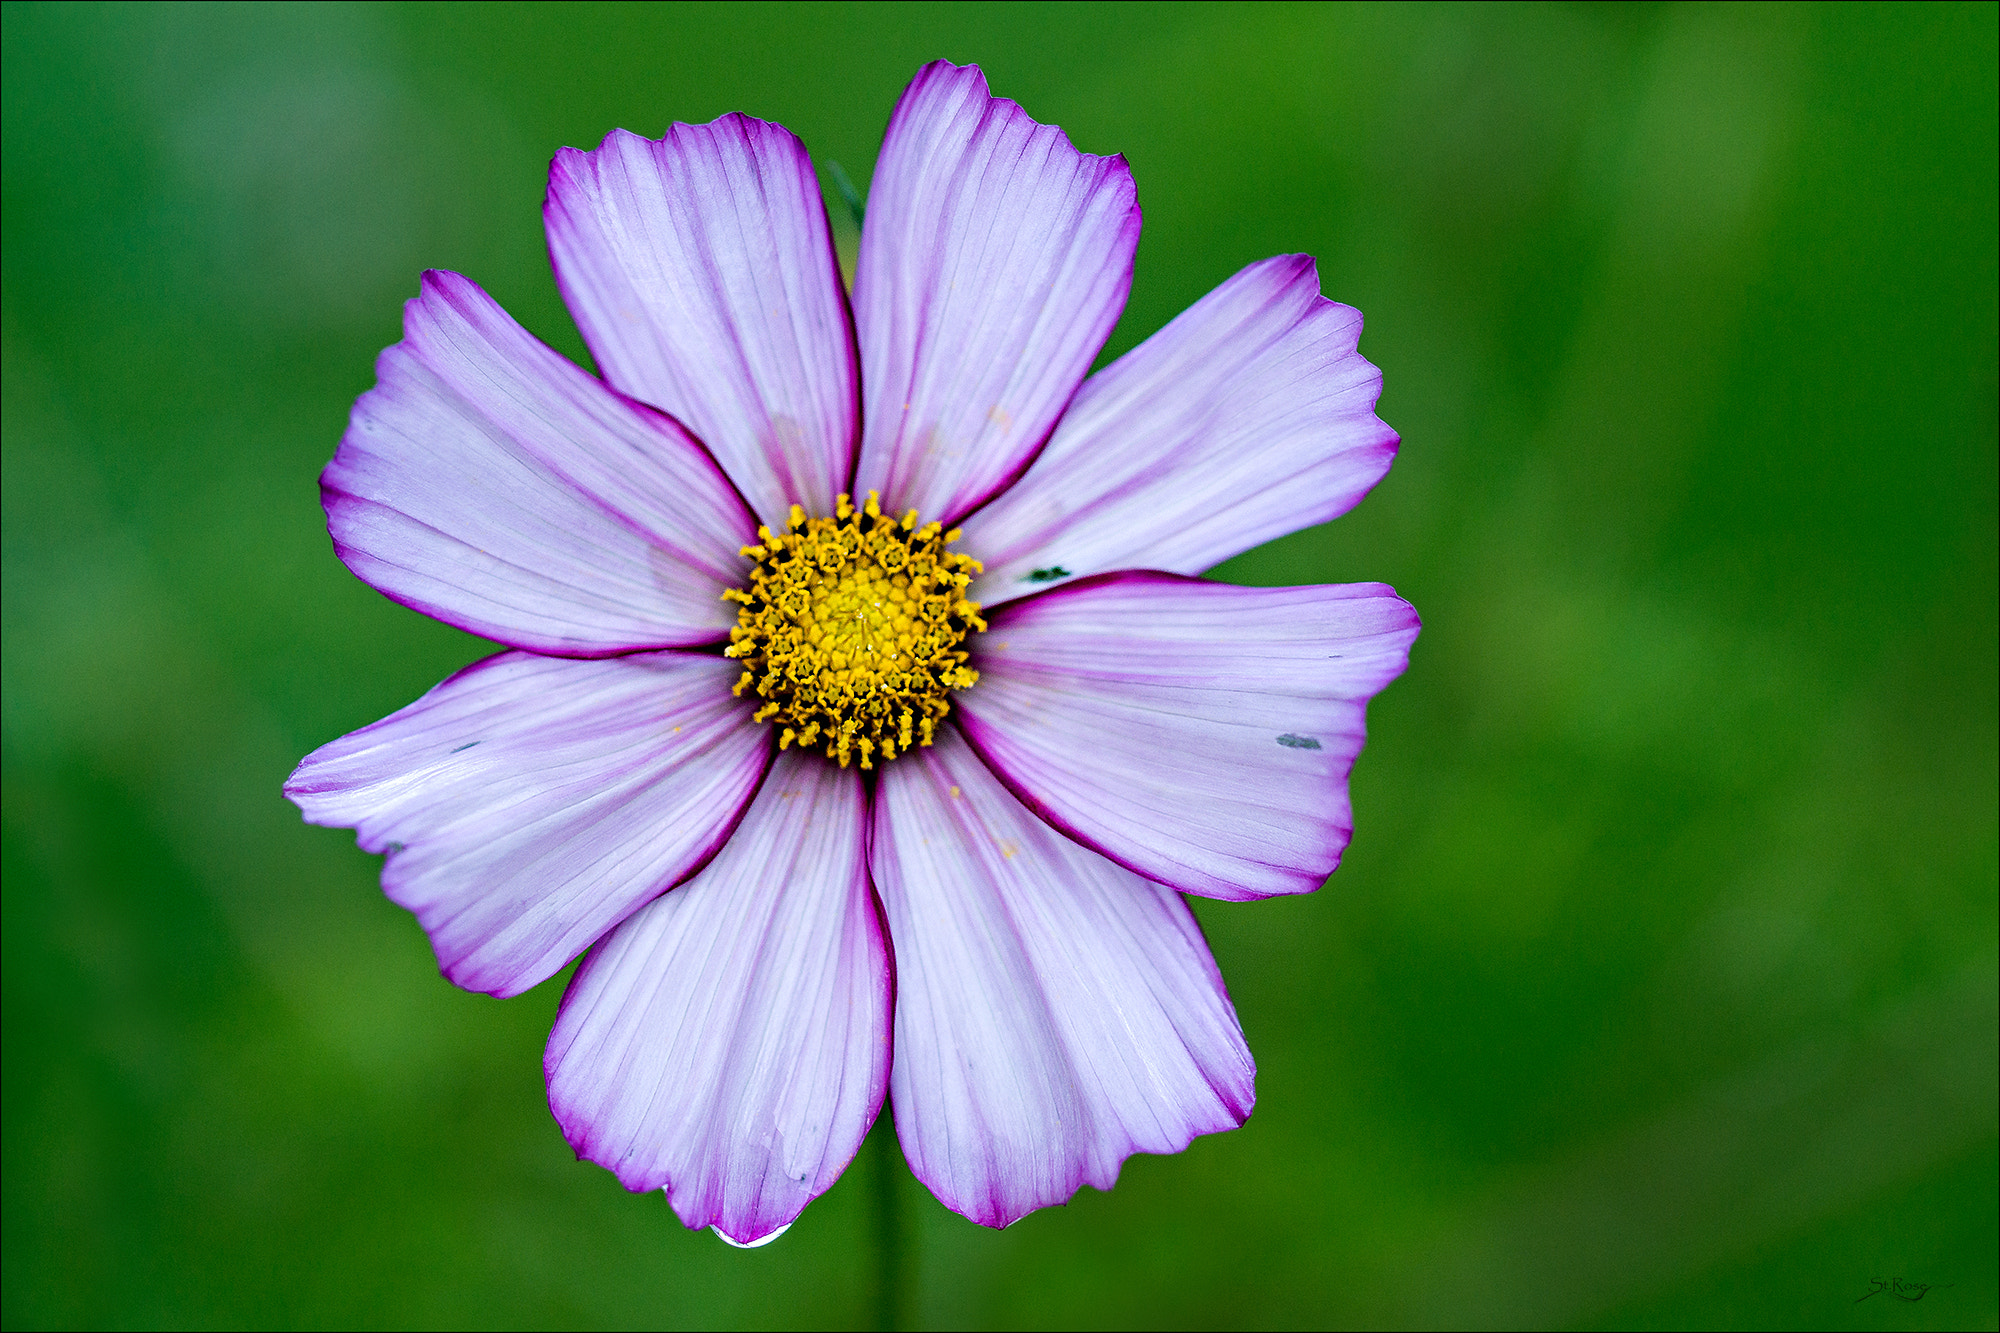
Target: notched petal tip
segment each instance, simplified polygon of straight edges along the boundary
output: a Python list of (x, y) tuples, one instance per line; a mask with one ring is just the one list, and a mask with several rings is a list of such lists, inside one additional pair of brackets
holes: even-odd
[(919, 73), (897, 104), (878, 159), (855, 273), (854, 310), (863, 371), (865, 433), (854, 486), (880, 491), (891, 509), (912, 506), (951, 525), (1018, 478), (1046, 440), (1125, 305), (1140, 224), (1131, 172), (1122, 158), (1081, 153), (1060, 127), (1037, 122), (1012, 100), (992, 96), (979, 68), (936, 61)]
[(984, 99), (988, 115), (1019, 118), (1039, 129), (1053, 132), (1063, 147), (1080, 158), (1093, 162), (1114, 164), (1130, 179), (1129, 163), (1122, 151), (1106, 154), (1094, 154), (1078, 149), (1064, 128), (1056, 123), (1039, 121), (1014, 99), (994, 94), (982, 67), (976, 61), (961, 66), (947, 59), (938, 59), (923, 66), (906, 87), (891, 118), (891, 132), (905, 107), (914, 103), (919, 92), (930, 93), (932, 85), (942, 82), (957, 84), (963, 95)]
[(585, 662), (510, 651), (475, 663), (398, 713), (314, 750), (285, 784), (308, 823), (355, 829), (363, 850), (388, 856), (381, 877), (386, 896), (415, 914), (429, 936), (444, 976), (465, 989), (507, 997), (540, 983), (634, 910), (706, 863), (733, 828), (769, 766), (769, 740), (745, 725), (744, 708), (728, 694), (734, 667), (704, 656), (664, 652)]
[(675, 417), (702, 440), (763, 520), (778, 523), (792, 501), (826, 507), (851, 470), (857, 427), (853, 337), (818, 179), (803, 144), (784, 126), (733, 112), (702, 125), (675, 123), (658, 140), (614, 129), (595, 150), (566, 149), (552, 161), (544, 217), (559, 289), (608, 382)]
[(1352, 835), (1348, 774), (1364, 743), (1366, 702), (1404, 670), (1416, 628), (1411, 607), (1382, 584), (1256, 590), (1157, 572), (1133, 571), (1087, 577), (1001, 608), (986, 636), (1002, 650), (973, 646), (983, 683), (958, 703), (962, 733), (1008, 789), (1051, 825), (1138, 874), (1181, 891), (1230, 901), (1315, 891), (1335, 869)]
[(1031, 1211), (1065, 1202), (1084, 1184), (1108, 1190), (1132, 1152), (1177, 1153), (1198, 1135), (1235, 1128), (1248, 1108), (1255, 1069), (1215, 963), (1181, 897), (1060, 836), (1019, 805), (953, 731), (882, 773), (870, 852), (874, 880), (897, 943), (897, 1007), (893, 1105), (899, 1142), (912, 1170), (948, 1207), (985, 1226), (1002, 1227)]
[(995, 606), (1036, 590), (1035, 573), (1057, 567), (1081, 574), (1152, 567), (1193, 575), (1260, 542), (1336, 517), (1354, 506), (1387, 474), (1399, 444), (1397, 434), (1375, 415), (1383, 375), (1358, 352), (1361, 313), (1324, 297), (1311, 256), (1280, 255), (1244, 267), (1144, 343), (1083, 383), (1043, 451), (1019, 482), (965, 521), (968, 542), (976, 544), (989, 571), (974, 588), (981, 601)]
[(470, 280), (445, 270), (429, 270), (405, 310), (405, 336), (377, 358), (377, 383), (357, 399), (346, 431), (320, 482), (335, 549), (354, 574), (401, 604), (497, 642), (548, 654), (583, 657), (710, 643), (726, 635), (728, 619), (715, 600), (742, 567), (730, 553), (753, 528), (738, 496), (710, 457), (678, 424), (623, 397), (534, 338)]
[(879, 1111), (888, 1080), (889, 978), (885, 944), (868, 890), (864, 854), (866, 796), (859, 774), (795, 752), (780, 755), (737, 832), (705, 870), (635, 913), (590, 951), (565, 996), (544, 1057), (551, 1108), (571, 1145), (634, 1191), (664, 1188), (677, 1215), (690, 1228), (714, 1226), (735, 1241), (754, 1241), (789, 1223), (845, 1170)]

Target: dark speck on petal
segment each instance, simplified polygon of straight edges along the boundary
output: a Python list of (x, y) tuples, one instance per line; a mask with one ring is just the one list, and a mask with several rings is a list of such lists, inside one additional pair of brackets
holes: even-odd
[(1322, 748), (1320, 741), (1316, 738), (1287, 733), (1277, 737), (1277, 741), (1280, 745), (1288, 748), (1312, 750), (1318, 750)]
[(479, 743), (477, 740), (472, 740), (454, 748), (448, 753), (455, 754), (471, 748)]
[(1036, 569), (1025, 575), (1021, 581), (1033, 583), (1046, 583), (1071, 576), (1069, 571), (1061, 565)]

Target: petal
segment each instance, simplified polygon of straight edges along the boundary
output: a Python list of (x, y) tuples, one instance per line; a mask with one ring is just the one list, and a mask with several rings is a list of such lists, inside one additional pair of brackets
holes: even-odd
[(897, 977), (893, 1103), (898, 1136), (911, 1168), (947, 1206), (987, 1226), (1004, 1226), (1034, 1209), (1066, 1201), (1084, 1182), (1108, 1190), (1131, 1152), (1177, 1153), (1199, 1134), (1234, 1128), (1248, 1115), (1254, 1098), (1254, 1066), (1215, 963), (1184, 900), (1057, 834), (1011, 796), (950, 728), (935, 745), (885, 766), (878, 789), (871, 863), (894, 943)]
[(507, 997), (543, 981), (626, 916), (697, 869), (726, 839), (770, 763), (769, 733), (730, 692), (742, 668), (719, 658), (669, 652), (581, 662), (512, 652), (475, 663), (392, 716), (323, 747), (306, 758), (284, 788), (311, 823), (356, 828), (363, 849), (388, 853), (382, 879), (389, 898), (414, 912), (429, 935), (445, 975), (459, 986)]
[(854, 490), (879, 490), (886, 506), (951, 523), (1019, 475), (1043, 444), (1112, 328), (1125, 303), (1141, 221), (1125, 159), (1079, 154), (1058, 127), (1037, 124), (1013, 101), (990, 97), (980, 69), (939, 62), (924, 67), (904, 94), (892, 117), (874, 174), (855, 278), (855, 314), (863, 373), (865, 434)]
[(472, 282), (456, 274), (431, 271), (405, 312), (405, 338), (378, 358), (378, 384), (356, 402), (348, 429), (321, 482), (335, 548), (354, 573), (398, 602), (485, 637), (535, 651), (587, 657), (645, 648), (721, 641), (734, 617), (720, 597), (748, 573), (738, 548), (754, 539), (755, 524), (715, 462), (672, 420), (620, 396), (534, 339)]
[(1347, 778), (1365, 737), (1365, 702), (1403, 671), (1420, 623), (1413, 609), (1382, 584), (1263, 589), (1142, 572), (1100, 576), (1000, 609), (972, 644), (979, 683), (954, 699), (965, 735), (1007, 785), (1051, 824), (1131, 869), (1182, 891), (1230, 900), (1312, 891), (1334, 870), (1352, 832)]
[(1399, 437), (1373, 414), (1382, 375), (1356, 351), (1362, 322), (1359, 312), (1321, 298), (1314, 262), (1306, 256), (1280, 256), (1244, 268), (1136, 349), (1086, 381), (1043, 453), (1017, 484), (965, 522), (964, 549), (983, 560), (987, 572), (968, 595), (990, 606), (1070, 577), (1128, 568), (1154, 568), (1193, 574), (1264, 541), (1345, 513), (1389, 470)]
[(679, 418), (706, 443), (764, 521), (782, 530), (791, 502), (825, 515), (851, 472), (858, 415), (853, 335), (824, 207), (810, 158), (797, 138), (781, 126), (733, 113), (701, 127), (677, 123), (657, 142), (617, 129), (595, 151), (561, 150), (552, 164), (545, 218), (554, 266), (566, 300), (605, 378), (619, 389)]
[(565, 997), (545, 1056), (552, 1110), (578, 1154), (610, 1169), (633, 1191), (664, 1188), (687, 1227), (715, 1226), (738, 1245), (755, 1241), (788, 1224), (840, 1175), (880, 1109), (889, 1065), (889, 962), (864, 862), (866, 799), (860, 774), (796, 749), (781, 755), (734, 837), (701, 874), (638, 912), (588, 955)]

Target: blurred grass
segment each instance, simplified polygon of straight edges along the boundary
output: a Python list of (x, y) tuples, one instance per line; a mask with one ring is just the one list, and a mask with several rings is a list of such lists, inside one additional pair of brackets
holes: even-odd
[[(424, 266), (463, 270), (567, 355), (584, 356), (549, 279), (538, 204), (553, 149), (741, 109), (785, 123), (863, 182), (894, 95), (925, 59), (965, 60), (1088, 150), (1129, 155), (1147, 215), (1132, 300), (1109, 352), (1126, 350), (1244, 262), (1286, 250), (1316, 254), (1328, 294), (1361, 308), (1404, 451), (1392, 476), (1351, 516), (1238, 558), (1217, 576), (1254, 583), (1384, 579), (1426, 618), (1411, 671), (1379, 700), (1355, 783), (1357, 841), (1327, 890), (1302, 900), (1199, 906), (1260, 1061), (1260, 1107), (1246, 1129), (1128, 1165), (1120, 1186), (991, 1234), (942, 1211), (913, 1181), (912, 1307), (924, 1322), (961, 1325), (1994, 1327), (1996, 1319), (1996, 10), (1992, 5), (1868, 7), (710, 6), (0, 7), (4, 524), (4, 1323), (8, 1325), (849, 1325), (872, 1317), (864, 1168), (857, 1167), (777, 1246), (739, 1254), (569, 1157), (546, 1111), (538, 1059), (561, 979), (507, 1004), (452, 991), (347, 835), (302, 827), (277, 784), (305, 750), (403, 704), (485, 647), (385, 602), (330, 556), (313, 484)], [(1942, 1285), (1921, 1303), (1855, 1302), (1875, 1277)]]

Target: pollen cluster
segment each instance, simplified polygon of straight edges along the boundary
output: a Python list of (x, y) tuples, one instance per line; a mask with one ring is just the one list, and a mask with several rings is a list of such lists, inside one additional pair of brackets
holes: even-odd
[(843, 767), (856, 760), (864, 770), (933, 739), (936, 726), (950, 711), (948, 691), (970, 687), (978, 679), (961, 644), (970, 632), (987, 628), (976, 605), (962, 596), (981, 563), (944, 549), (960, 535), (935, 521), (919, 527), (915, 509), (898, 519), (883, 514), (873, 491), (859, 511), (843, 493), (832, 517), (810, 518), (794, 504), (785, 533), (759, 527), (760, 544), (742, 550), (756, 562), (747, 586), (723, 594), (741, 607), (726, 654), (746, 665), (734, 693), (752, 689), (763, 702), (753, 717), (780, 727), (779, 746), (820, 747)]

